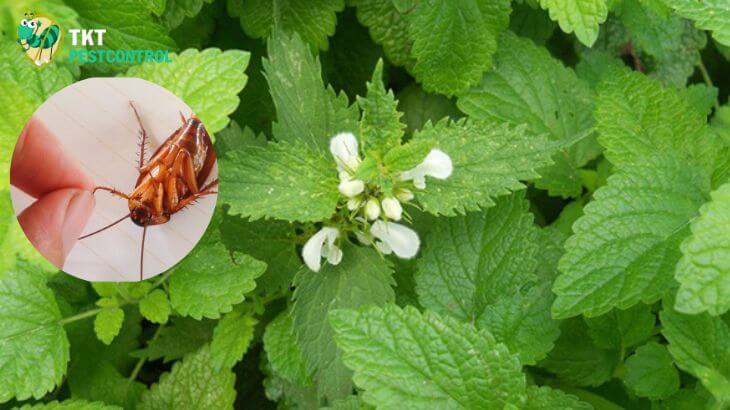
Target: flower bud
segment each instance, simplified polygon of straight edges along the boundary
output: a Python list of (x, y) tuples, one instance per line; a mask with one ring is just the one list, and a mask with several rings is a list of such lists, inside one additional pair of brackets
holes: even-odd
[(374, 198), (370, 198), (367, 202), (365, 208), (365, 215), (369, 220), (373, 220), (377, 219), (380, 215), (380, 205), (378, 200)]
[(402, 215), (402, 207), (400, 203), (396, 198), (388, 197), (382, 200), (382, 208), (387, 218), (396, 221), (400, 220)]
[(414, 194), (410, 190), (403, 188), (400, 189), (395, 193), (397, 199), (401, 202), (407, 202), (411, 201), (414, 197)]
[(359, 208), (362, 204), (362, 199), (360, 198), (352, 198), (347, 201), (347, 206), (348, 210), (353, 211)]
[(351, 198), (363, 192), (365, 187), (363, 181), (359, 180), (342, 180), (338, 186), (338, 191), (348, 198)]

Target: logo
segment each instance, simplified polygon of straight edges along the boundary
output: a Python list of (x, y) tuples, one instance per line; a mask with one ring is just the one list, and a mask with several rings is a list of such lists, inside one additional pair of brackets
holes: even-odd
[(35, 65), (40, 67), (50, 62), (58, 50), (61, 40), (62, 33), (57, 23), (48, 17), (39, 15), (37, 16), (32, 13), (26, 13), (18, 27), (18, 34), (17, 43), (20, 44), (26, 55), (33, 61)]

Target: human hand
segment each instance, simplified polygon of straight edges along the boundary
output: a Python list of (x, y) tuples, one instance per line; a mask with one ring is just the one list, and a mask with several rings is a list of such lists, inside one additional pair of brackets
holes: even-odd
[(66, 257), (70, 252), (85, 226), (91, 214), (95, 203), (93, 195), (94, 182), (77, 161), (65, 152), (59, 139), (48, 129), (44, 123), (34, 116), (27, 123), (20, 136), (12, 158), (10, 173), (10, 183), (38, 200), (18, 215), (18, 220), (27, 237), (40, 253), (56, 266), (62, 268)]

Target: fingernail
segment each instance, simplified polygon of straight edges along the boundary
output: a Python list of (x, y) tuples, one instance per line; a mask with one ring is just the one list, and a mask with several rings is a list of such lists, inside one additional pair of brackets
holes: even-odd
[(87, 222), (92, 212), (94, 205), (94, 197), (90, 192), (83, 190), (79, 190), (69, 201), (67, 206), (63, 224), (62, 236), (64, 256), (68, 255), (77, 241)]

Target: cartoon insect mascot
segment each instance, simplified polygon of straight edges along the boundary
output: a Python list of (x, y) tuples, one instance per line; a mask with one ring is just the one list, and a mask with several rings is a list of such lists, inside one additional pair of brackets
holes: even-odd
[(37, 66), (49, 63), (59, 46), (61, 33), (58, 25), (48, 18), (26, 13), (24, 18), (18, 27), (18, 37), (17, 42), (21, 45), (27, 56), (31, 58)]

